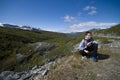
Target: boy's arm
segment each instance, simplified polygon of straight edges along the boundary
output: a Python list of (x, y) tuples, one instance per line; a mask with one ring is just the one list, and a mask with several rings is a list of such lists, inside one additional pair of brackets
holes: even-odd
[(86, 48), (84, 39), (83, 39), (80, 44), (79, 46), (79, 50), (84, 50)]
[(92, 39), (91, 43), (95, 44), (99, 44), (98, 43), (96, 40)]

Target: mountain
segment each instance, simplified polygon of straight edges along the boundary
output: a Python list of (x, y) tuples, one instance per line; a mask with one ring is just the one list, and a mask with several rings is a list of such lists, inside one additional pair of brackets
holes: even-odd
[(0, 23), (0, 27), (12, 28), (16, 28), (19, 29), (33, 31), (31, 30), (39, 31), (42, 29), (33, 28), (30, 26), (21, 26), (10, 24), (4, 24)]
[(23, 26), (21, 27), (20, 28), (20, 29), (27, 30), (31, 30), (33, 29), (29, 26)]
[(6, 24), (2, 24), (2, 27), (14, 28), (18, 28), (20, 27), (16, 25)]
[(120, 36), (120, 24), (116, 25), (106, 29), (102, 29), (95, 31), (92, 32), (96, 35), (102, 34), (100, 35), (104, 35), (107, 36), (105, 35), (112, 36)]

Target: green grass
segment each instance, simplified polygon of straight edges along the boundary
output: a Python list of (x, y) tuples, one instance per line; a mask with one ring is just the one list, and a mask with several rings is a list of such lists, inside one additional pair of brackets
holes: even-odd
[(96, 40), (99, 40), (101, 43), (106, 44), (113, 42), (112, 41), (111, 42), (109, 38), (101, 37), (94, 36), (95, 41)]
[[(4, 28), (0, 27), (0, 64), (2, 64), (2, 66), (0, 66), (0, 71), (7, 70), (11, 70), (20, 71), (25, 70), (31, 68), (36, 65), (43, 65), (46, 61), (47, 59), (54, 60), (55, 60), (56, 56), (59, 57), (62, 55), (68, 55), (72, 52), (70, 52), (73, 48), (74, 45), (80, 43), (83, 38), (84, 38), (84, 34), (80, 34), (80, 35), (74, 37), (74, 38), (69, 36), (65, 34), (53, 32), (43, 31), (35, 32), (37, 31), (29, 31), (17, 29), (8, 28)], [(57, 44), (57, 47), (49, 52), (49, 54), (46, 54), (42, 56), (39, 55), (40, 52), (38, 51), (34, 52), (34, 50), (35, 46), (30, 46), (29, 43), (34, 43), (36, 42), (44, 42), (53, 43)], [(16, 63), (16, 55), (17, 53), (21, 53), (28, 57), (28, 56), (32, 55), (32, 58), (20, 64)], [(101, 41), (101, 43), (106, 44), (112, 42), (109, 39), (101, 37), (98, 37), (93, 35), (93, 37), (96, 41), (97, 40)], [(116, 26), (114, 31), (113, 29), (115, 28), (110, 28), (109, 31), (111, 31), (113, 30), (114, 32), (120, 28), (118, 24), (117, 29)], [(74, 65), (73, 63), (73, 67), (79, 68), (79, 65)], [(119, 35), (119, 31), (115, 34)]]
[(95, 32), (95, 33), (100, 34), (100, 33), (105, 35), (108, 34), (112, 35), (113, 37), (113, 35), (118, 36), (120, 36), (120, 24), (113, 26), (107, 29), (102, 29)]
[[(62, 54), (66, 54), (69, 52), (65, 49), (68, 47), (64, 44), (67, 44), (68, 42), (71, 38), (68, 36), (64, 34), (60, 33), (44, 31), (37, 32), (35, 31), (29, 31), (17, 29), (8, 28), (4, 28), (0, 27), (0, 64), (2, 64), (1, 68), (0, 66), (0, 71), (5, 70), (9, 70), (11, 66), (14, 70), (19, 71), (35, 66), (36, 64), (40, 65), (44, 64), (46, 59), (49, 59), (54, 60), (54, 56), (58, 55), (59, 57)], [(34, 43), (37, 42), (41, 42), (56, 43), (58, 45), (57, 48), (56, 48), (50, 52), (50, 53), (43, 56), (39, 56), (39, 52), (34, 52), (34, 47), (36, 46), (30, 46), (29, 43)], [(32, 55), (33, 61), (29, 60), (21, 64), (16, 64), (16, 55), (17, 53), (21, 53), (25, 55), (25, 56), (29, 56)], [(8, 66), (8, 67), (5, 66), (9, 65)]]

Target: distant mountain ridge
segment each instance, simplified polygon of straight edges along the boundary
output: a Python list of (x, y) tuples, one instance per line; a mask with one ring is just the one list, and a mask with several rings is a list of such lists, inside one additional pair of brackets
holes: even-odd
[[(97, 34), (101, 34), (114, 35), (120, 35), (120, 24), (113, 26), (109, 28), (104, 29), (96, 28), (95, 28), (88, 30), (89, 31), (97, 35)], [(13, 28), (25, 30), (34, 31), (40, 31), (42, 30), (39, 28), (32, 28), (34, 27), (24, 25), (22, 26), (11, 24), (6, 24), (0, 23), (0, 27)], [(75, 36), (79, 35), (87, 31), (83, 31), (84, 32), (74, 32), (66, 33), (64, 34)], [(43, 30), (42, 31), (46, 31), (44, 30)], [(51, 30), (51, 32), (52, 32), (52, 31)]]
[(34, 28), (30, 26), (27, 26), (23, 25), (25, 26), (21, 26), (10, 24), (4, 24), (0, 23), (0, 27), (13, 28), (15, 28), (25, 30), (29, 30), (29, 31), (33, 30), (40, 31), (42, 29), (38, 28), (39, 29), (35, 28)]
[(120, 24), (119, 24), (117, 25), (116, 25), (106, 29), (100, 29), (92, 32), (94, 33), (92, 34), (99, 35), (112, 36), (120, 36)]

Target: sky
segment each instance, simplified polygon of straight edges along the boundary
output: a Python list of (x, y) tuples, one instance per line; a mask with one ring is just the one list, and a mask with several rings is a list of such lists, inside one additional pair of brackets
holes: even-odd
[(14, 24), (17, 25), (21, 26), (23, 25), (30, 26), (35, 28), (39, 28), (43, 30), (53, 31), (58, 32), (68, 33), (69, 32), (79, 32), (84, 31), (95, 28), (107, 28), (115, 25), (120, 23), (120, 0), (0, 0), (0, 23)]

